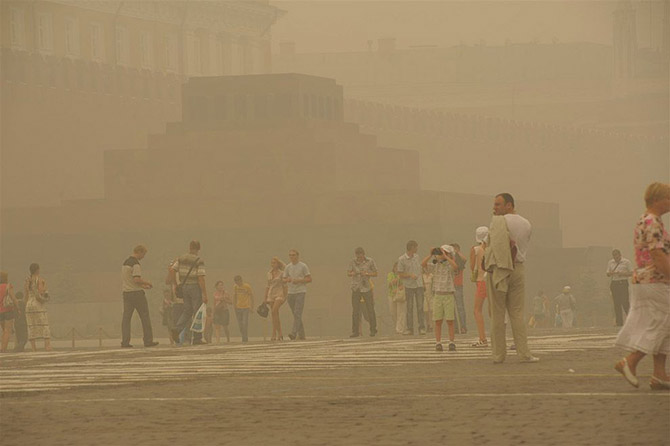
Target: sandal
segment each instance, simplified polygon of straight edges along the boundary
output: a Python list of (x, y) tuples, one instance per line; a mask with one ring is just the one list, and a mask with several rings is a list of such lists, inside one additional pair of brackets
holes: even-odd
[(471, 346), (474, 347), (478, 348), (483, 347), (485, 348), (489, 346), (487, 341), (478, 340), (478, 341), (472, 344)]
[(633, 386), (637, 388), (639, 387), (639, 381), (637, 377), (631, 371), (626, 358), (623, 358), (620, 362), (616, 363), (614, 367), (616, 371), (622, 374), (627, 381)]
[(665, 381), (658, 378), (652, 375), (649, 384), (651, 389), (654, 390), (670, 390), (670, 381)]

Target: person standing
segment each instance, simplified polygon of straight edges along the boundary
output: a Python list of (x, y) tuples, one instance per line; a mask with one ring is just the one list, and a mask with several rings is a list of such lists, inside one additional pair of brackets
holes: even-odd
[(387, 294), (389, 303), (389, 307), (393, 325), (397, 334), (402, 334), (405, 332), (406, 324), (406, 298), (403, 284), (397, 273), (397, 260), (392, 267), (392, 271), (387, 274)]
[(539, 358), (532, 355), (527, 343), (527, 338), (524, 307), (525, 303), (525, 263), (532, 230), (530, 222), (516, 213), (514, 198), (508, 193), (497, 194), (494, 200), (494, 215), (489, 230), (489, 241), (485, 254), (485, 269), (492, 271), (488, 276), (488, 289), (490, 294), (492, 311), (492, 328), (491, 339), (494, 363), (501, 363), (505, 360), (507, 348), (506, 343), (506, 335), (505, 312), (507, 311), (512, 329), (516, 350), (522, 362), (538, 362)]
[(305, 301), (305, 297), (307, 289), (307, 284), (312, 282), (311, 274), (307, 265), (299, 260), (299, 252), (293, 248), (289, 253), (290, 262), (286, 267), (282, 275), (283, 280), (287, 285), (287, 300), (293, 314), (294, 320), (292, 329), (288, 336), (292, 340), (298, 339), (305, 340), (305, 332), (302, 317)]
[(214, 313), (213, 318), (214, 330), (217, 343), (220, 343), (221, 333), (221, 329), (223, 329), (228, 343), (230, 342), (229, 324), (230, 320), (230, 313), (228, 308), (228, 304), (232, 304), (232, 299), (225, 290), (224, 283), (223, 281), (218, 281), (215, 283), (214, 300)]
[(371, 258), (366, 256), (364, 249), (361, 247), (355, 248), (355, 258), (350, 262), (348, 270), (348, 276), (351, 277), (351, 284), (352, 294), (351, 298), (352, 306), (352, 334), (349, 336), (353, 338), (360, 336), (359, 324), (360, 326), (362, 304), (364, 305), (367, 312), (370, 330), (370, 336), (373, 337), (377, 334), (376, 321), (376, 317), (372, 292), (370, 278), (379, 275), (375, 261)]
[(640, 385), (636, 374), (636, 367), (645, 355), (653, 354), (653, 372), (649, 385), (654, 390), (670, 390), (670, 378), (666, 371), (666, 360), (670, 350), (670, 237), (665, 229), (661, 217), (670, 211), (670, 183), (652, 183), (647, 188), (644, 196), (647, 209), (637, 222), (634, 233), (634, 241), (636, 268), (633, 281), (630, 312), (616, 340), (616, 346), (632, 352), (615, 365), (615, 369), (622, 374), (627, 381), (636, 388)]
[(554, 300), (560, 316), (562, 324), (562, 328), (572, 328), (573, 324), (574, 312), (576, 304), (575, 300), (571, 292), (571, 286), (565, 286), (562, 291)]
[(454, 259), (455, 251), (453, 247), (449, 245), (444, 245), (440, 247), (432, 248), (430, 252), (423, 260), (421, 264), (424, 269), (433, 274), (433, 315), (435, 326), (436, 351), (444, 351), (441, 342), (442, 324), (443, 320), (447, 322), (449, 339), (449, 351), (456, 351), (456, 346), (454, 342), (455, 338), (455, 326), (454, 322), (455, 316), (454, 282), (453, 284), (454, 274), (458, 269), (458, 266)]
[[(181, 344), (180, 333), (189, 327), (192, 322), (193, 317), (202, 304), (208, 302), (205, 278), (206, 278), (205, 265), (199, 255), (201, 245), (199, 241), (194, 240), (189, 243), (189, 252), (179, 257), (171, 269), (170, 281), (179, 288), (181, 288), (181, 293), (176, 293), (178, 297), (182, 298), (184, 302), (183, 310), (172, 332), (173, 339), (177, 344)], [(192, 338), (192, 345), (201, 345), (206, 343), (202, 340), (203, 334), (198, 332), (194, 332)], [(177, 273), (181, 281), (177, 286), (176, 277)]]
[(627, 259), (623, 258), (620, 250), (616, 249), (611, 252), (613, 258), (609, 260), (606, 273), (607, 277), (611, 277), (610, 288), (613, 301), (616, 323), (617, 326), (622, 326), (624, 318), (623, 313), (628, 314), (630, 305), (629, 300), (629, 287), (628, 278), (633, 275), (633, 268), (631, 262)]
[(287, 296), (287, 287), (282, 280), (282, 275), (286, 265), (277, 257), (271, 258), (271, 269), (267, 274), (267, 284), (265, 292), (265, 302), (270, 306), (272, 321), (272, 332), (271, 341), (282, 341), (283, 337), (279, 311), (281, 307), (286, 300)]
[(248, 343), (248, 323), (250, 310), (254, 308), (254, 297), (252, 288), (248, 283), (244, 282), (241, 276), (237, 274), (234, 278), (233, 305), (236, 317), (240, 331), (243, 343)]
[(457, 242), (451, 244), (455, 252), (453, 257), (459, 269), (454, 274), (454, 286), (455, 292), (454, 294), (457, 314), (455, 319), (456, 329), (460, 334), (466, 334), (467, 332), (466, 312), (465, 308), (464, 299), (463, 280), (464, 272), (467, 261), (466, 257), (462, 254), (460, 246)]
[(15, 316), (14, 324), (14, 328), (16, 336), (14, 352), (23, 352), (28, 339), (28, 331), (25, 313), (26, 307), (26, 301), (23, 292), (19, 291), (15, 295), (18, 302), (17, 312)]
[(402, 279), (405, 290), (406, 298), (406, 326), (405, 335), (413, 335), (413, 315), (414, 303), (416, 303), (417, 317), (419, 328), (419, 334), (426, 334), (425, 323), (425, 319), (423, 309), (424, 293), (422, 273), (422, 268), (417, 254), (418, 250), (418, 242), (411, 240), (406, 243), (406, 253), (400, 256), (398, 260), (398, 275)]
[(24, 286), (24, 293), (27, 297), (26, 306), (26, 319), (28, 327), (28, 337), (33, 351), (36, 351), (36, 339), (44, 339), (45, 351), (52, 351), (50, 340), (50, 330), (48, 316), (46, 309), (46, 303), (49, 299), (49, 295), (47, 289), (45, 280), (40, 275), (40, 266), (36, 263), (32, 263), (29, 268), (30, 275), (26, 280)]
[(544, 327), (547, 316), (548, 309), (547, 304), (547, 299), (543, 291), (541, 289), (533, 299), (533, 310), (532, 323), (528, 325), (533, 328), (538, 327)]
[(2, 330), (1, 346), (0, 351), (4, 353), (7, 349), (14, 325), (14, 320), (20, 312), (19, 302), (14, 294), (12, 285), (8, 281), (8, 273), (1, 271), (0, 274), (0, 326)]
[(476, 239), (477, 245), (472, 247), (470, 257), (471, 279), (476, 285), (474, 304), (474, 316), (477, 327), (479, 338), (472, 346), (477, 348), (484, 347), (488, 347), (488, 343), (486, 335), (484, 318), (483, 313), (483, 305), (487, 296), (486, 279), (487, 275), (486, 271), (482, 266), (489, 230), (487, 226), (481, 226), (476, 229)]
[(148, 305), (144, 289), (152, 289), (152, 284), (142, 278), (140, 262), (145, 256), (147, 252), (147, 248), (142, 245), (138, 245), (133, 249), (133, 253), (124, 262), (121, 269), (121, 275), (123, 302), (123, 311), (121, 328), (122, 336), (121, 347), (126, 348), (131, 348), (130, 340), (131, 338), (131, 317), (136, 310), (141, 320), (143, 331), (143, 341), (145, 347), (152, 347), (158, 345), (158, 342), (154, 341)]

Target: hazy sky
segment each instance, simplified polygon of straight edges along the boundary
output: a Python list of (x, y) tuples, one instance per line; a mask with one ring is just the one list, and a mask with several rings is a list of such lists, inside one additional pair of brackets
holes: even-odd
[[(461, 43), (476, 44), (482, 40), (491, 45), (503, 44), (507, 38), (513, 42), (529, 42), (535, 40), (546, 43), (556, 38), (563, 42), (592, 42), (610, 44), (612, 36), (612, 15), (617, 3), (610, 1), (508, 1), (500, 0), (478, 1), (423, 1), (419, 0), (385, 1), (381, 0), (361, 1), (330, 0), (292, 1), (275, 0), (270, 3), (288, 12), (273, 28), (275, 51), (279, 42), (283, 40), (296, 41), (298, 52), (362, 51), (367, 49), (367, 41), (385, 37), (396, 37), (398, 46), (427, 45), (449, 46)], [(660, 2), (637, 1), (631, 2), (638, 11), (638, 35), (641, 46), (648, 46), (650, 38), (656, 40), (661, 37), (649, 34), (649, 9), (657, 17), (662, 17), (662, 6)]]

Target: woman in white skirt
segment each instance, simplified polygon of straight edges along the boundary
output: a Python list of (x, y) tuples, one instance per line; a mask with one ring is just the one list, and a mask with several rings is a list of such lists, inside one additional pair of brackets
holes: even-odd
[(670, 351), (670, 238), (664, 228), (661, 216), (670, 211), (670, 184), (660, 183), (653, 183), (646, 189), (645, 198), (647, 210), (635, 227), (634, 243), (636, 263), (636, 268), (633, 280), (630, 311), (616, 341), (616, 345), (632, 352), (615, 365), (615, 369), (622, 374), (629, 383), (635, 387), (640, 385), (635, 371), (639, 362), (647, 353), (653, 355), (653, 373), (649, 386), (655, 390), (670, 389), (670, 379), (665, 371), (666, 358)]

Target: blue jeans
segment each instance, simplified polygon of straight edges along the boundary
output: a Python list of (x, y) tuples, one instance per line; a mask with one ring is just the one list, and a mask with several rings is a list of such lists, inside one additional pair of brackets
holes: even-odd
[(409, 331), (413, 332), (413, 306), (414, 300), (416, 300), (417, 314), (418, 326), (419, 324), (419, 330), (425, 330), (425, 320), (423, 308), (424, 292), (424, 287), (410, 288), (405, 287), (406, 303), (407, 309), (406, 322), (407, 320), (406, 329)]
[(456, 326), (459, 330), (463, 329), (467, 329), (466, 316), (464, 301), (464, 295), (462, 286), (455, 286), (455, 298), (457, 322)]
[(304, 326), (302, 320), (302, 316), (304, 307), (305, 297), (305, 293), (299, 293), (295, 294), (288, 294), (287, 299), (288, 303), (290, 307), (294, 317), (294, 321), (293, 326), (291, 333), (301, 339), (305, 339), (305, 335)]
[(242, 342), (248, 342), (248, 330), (249, 308), (235, 308), (235, 312), (238, 324), (242, 338)]
[[(202, 304), (202, 293), (199, 284), (185, 284), (183, 287), (183, 296), (184, 300), (183, 311), (176, 324), (175, 329), (181, 331), (190, 327), (195, 312), (199, 309)], [(203, 333), (194, 332), (192, 339), (194, 341), (202, 340)]]

